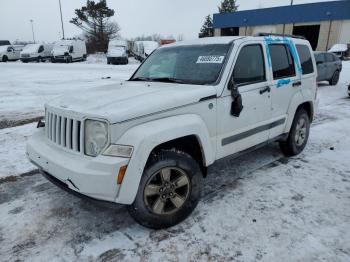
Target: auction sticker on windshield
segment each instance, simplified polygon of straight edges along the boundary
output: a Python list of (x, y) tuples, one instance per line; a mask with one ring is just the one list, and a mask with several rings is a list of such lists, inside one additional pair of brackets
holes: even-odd
[(196, 62), (197, 64), (202, 63), (212, 63), (219, 64), (223, 63), (225, 56), (217, 56), (213, 55), (211, 56), (199, 56), (197, 62)]

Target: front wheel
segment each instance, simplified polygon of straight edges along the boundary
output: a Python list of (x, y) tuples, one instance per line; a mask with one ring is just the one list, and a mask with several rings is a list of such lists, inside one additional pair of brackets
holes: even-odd
[(280, 147), (283, 153), (287, 156), (294, 156), (300, 154), (304, 149), (307, 143), (309, 135), (310, 129), (310, 119), (308, 113), (303, 109), (299, 109), (301, 110), (298, 110), (293, 121), (293, 123), (288, 137), (286, 141), (280, 142)]
[(8, 61), (8, 57), (5, 55), (4, 57), (3, 55), (2, 62), (7, 62)]
[(140, 224), (146, 227), (156, 229), (167, 228), (176, 225), (188, 217), (196, 207), (200, 198), (200, 191), (202, 175), (199, 165), (191, 156), (186, 153), (174, 150), (163, 150), (151, 156), (146, 166), (141, 179), (137, 195), (133, 204), (129, 208), (130, 215)]

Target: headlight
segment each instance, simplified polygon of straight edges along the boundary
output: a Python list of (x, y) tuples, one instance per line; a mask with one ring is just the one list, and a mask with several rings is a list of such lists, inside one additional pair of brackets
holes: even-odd
[(94, 157), (100, 154), (101, 152), (106, 146), (108, 142), (108, 126), (106, 122), (93, 120), (86, 120), (85, 123), (85, 154), (90, 156), (94, 156)]
[(119, 157), (130, 158), (132, 154), (133, 150), (133, 148), (132, 146), (120, 145), (110, 145), (103, 154), (103, 155), (110, 156)]

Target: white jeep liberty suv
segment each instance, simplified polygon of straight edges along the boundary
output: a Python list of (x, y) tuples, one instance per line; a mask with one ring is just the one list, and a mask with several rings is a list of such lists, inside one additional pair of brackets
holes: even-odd
[(142, 225), (152, 228), (163, 228), (172, 226), (184, 220), (194, 209), (199, 201), (202, 181), (208, 167), (218, 160), (260, 146), (272, 141), (279, 141), (282, 151), (289, 156), (297, 155), (303, 150), (308, 140), (310, 124), (313, 119), (317, 91), (316, 80), (317, 71), (310, 43), (300, 37), (260, 34), (254, 37), (230, 37), (208, 38), (176, 43), (159, 48), (149, 56), (128, 81), (113, 85), (97, 87), (85, 92), (67, 95), (54, 100), (45, 105), (45, 122), (39, 122), (38, 130), (27, 144), (27, 155), (46, 178), (65, 189), (88, 198), (128, 205), (131, 216)]

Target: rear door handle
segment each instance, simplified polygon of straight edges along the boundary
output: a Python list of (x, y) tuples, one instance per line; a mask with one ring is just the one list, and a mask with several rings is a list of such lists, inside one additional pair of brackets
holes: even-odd
[(302, 85), (301, 81), (296, 81), (298, 82), (294, 82), (292, 85), (293, 87), (297, 87)]
[(260, 95), (261, 95), (267, 92), (271, 92), (271, 88), (268, 86), (266, 87), (264, 87), (264, 88), (260, 90)]

